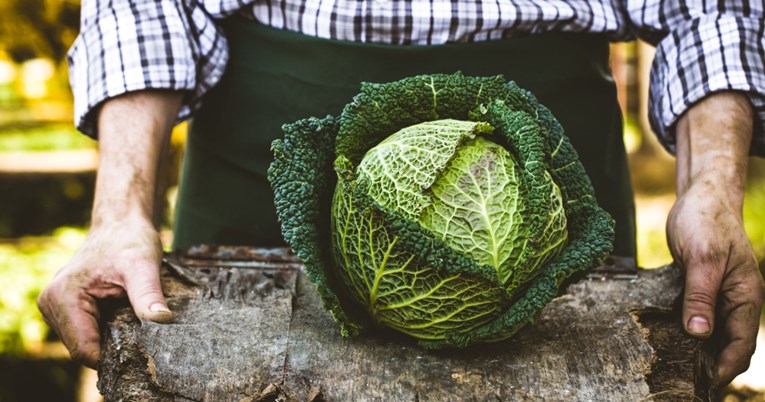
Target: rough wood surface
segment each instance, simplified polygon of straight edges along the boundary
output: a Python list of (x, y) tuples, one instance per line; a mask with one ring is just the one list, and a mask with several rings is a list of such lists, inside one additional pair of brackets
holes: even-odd
[(300, 265), (281, 250), (201, 249), (195, 255), (225, 260), (182, 258), (163, 271), (163, 286), (176, 317), (172, 324), (140, 322), (126, 305), (116, 307), (105, 326), (98, 384), (107, 400), (210, 401), (369, 401), (606, 400), (610, 401), (669, 400), (709, 400), (710, 389), (704, 375), (704, 353), (700, 343), (683, 335), (675, 303), (681, 289), (680, 274), (673, 268), (639, 272), (636, 279), (586, 279), (572, 285), (544, 309), (535, 325), (527, 326), (512, 340), (455, 351), (424, 351), (406, 339), (383, 331), (352, 339), (343, 339), (331, 318), (323, 309), (317, 294), (300, 269)]

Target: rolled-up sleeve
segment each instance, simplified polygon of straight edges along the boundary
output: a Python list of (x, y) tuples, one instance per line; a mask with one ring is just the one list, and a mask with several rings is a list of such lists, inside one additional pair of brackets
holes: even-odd
[(210, 14), (198, 2), (187, 0), (136, 0), (124, 1), (102, 0), (84, 0), (82, 4), (81, 31), (68, 54), (70, 79), (75, 101), (75, 123), (82, 132), (93, 137), (98, 137), (97, 110), (104, 100), (129, 92), (147, 89), (170, 89), (184, 92), (183, 103), (177, 119), (182, 122), (199, 106), (202, 97), (221, 77), (228, 57), (226, 40)]
[(691, 106), (706, 96), (719, 91), (730, 90), (741, 91), (749, 97), (755, 113), (754, 132), (750, 153), (765, 157), (765, 15), (762, 1), (738, 0), (716, 1), (690, 0), (627, 0), (627, 13), (639, 36), (657, 46), (656, 57), (652, 66), (649, 103), (651, 125), (664, 146), (674, 153), (675, 139), (674, 126), (680, 116)]

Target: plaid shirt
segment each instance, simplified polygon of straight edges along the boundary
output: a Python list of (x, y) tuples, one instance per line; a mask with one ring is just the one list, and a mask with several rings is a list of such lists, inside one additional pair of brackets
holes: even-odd
[(745, 92), (753, 104), (756, 116), (752, 153), (765, 155), (765, 7), (763, 0), (359, 0), (83, 0), (81, 33), (69, 53), (70, 73), (75, 100), (75, 117), (78, 128), (87, 134), (97, 136), (95, 109), (104, 100), (126, 92), (150, 88), (176, 89), (187, 92), (178, 120), (187, 119), (200, 104), (203, 94), (221, 78), (228, 58), (226, 39), (215, 21), (239, 12), (265, 25), (328, 39), (407, 45), (435, 45), (447, 43), (481, 41), (553, 31), (604, 33), (614, 40), (628, 40), (640, 37), (658, 47), (651, 74), (650, 117), (653, 129), (671, 151), (674, 144), (673, 124), (688, 107), (710, 93), (731, 89)]

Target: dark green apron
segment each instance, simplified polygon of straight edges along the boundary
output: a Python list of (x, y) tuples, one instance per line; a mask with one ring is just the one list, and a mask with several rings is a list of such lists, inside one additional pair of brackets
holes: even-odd
[(177, 205), (174, 247), (183, 249), (194, 243), (271, 246), (283, 244), (273, 206), (273, 197), (265, 174), (271, 160), (270, 143), (280, 136), (282, 124), (310, 116), (337, 115), (359, 90), (360, 81), (386, 82), (417, 74), (462, 72), (466, 75), (502, 75), (534, 93), (553, 113), (565, 128), (594, 184), (598, 201), (617, 220), (615, 255), (635, 256), (634, 206), (622, 136), (622, 120), (608, 63), (608, 44), (605, 38), (593, 35), (565, 34), (548, 34), (490, 42), (433, 46), (400, 46), (363, 44), (314, 38), (271, 28), (237, 17), (225, 21), (224, 28), (230, 45), (230, 60), (223, 79), (204, 99), (203, 107), (194, 118), (188, 139)]

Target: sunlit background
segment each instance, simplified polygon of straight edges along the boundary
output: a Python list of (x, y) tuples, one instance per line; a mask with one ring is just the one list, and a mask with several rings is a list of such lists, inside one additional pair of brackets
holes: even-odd
[[(72, 123), (72, 98), (69, 90), (65, 55), (78, 30), (79, 0), (0, 0), (0, 402), (33, 401), (99, 401), (94, 372), (71, 363), (65, 350), (42, 321), (35, 304), (36, 297), (58, 268), (65, 264), (82, 242), (86, 233), (97, 165), (97, 143), (76, 132)], [(625, 138), (630, 157), (637, 200), (639, 265), (648, 268), (660, 266), (672, 261), (665, 243), (665, 219), (674, 199), (674, 161), (657, 143), (650, 132), (645, 116), (647, 73), (654, 52), (650, 47), (636, 43), (613, 45), (612, 63), (625, 116)], [(761, 268), (765, 265), (765, 162), (751, 159), (745, 207), (745, 223)], [(758, 354), (748, 372), (738, 378), (726, 400), (765, 401), (765, 330), (760, 330)], [(163, 235), (166, 244), (170, 244), (172, 211), (178, 167), (185, 137), (184, 125), (174, 129), (166, 188), (162, 197), (166, 200)]]

